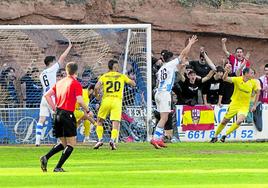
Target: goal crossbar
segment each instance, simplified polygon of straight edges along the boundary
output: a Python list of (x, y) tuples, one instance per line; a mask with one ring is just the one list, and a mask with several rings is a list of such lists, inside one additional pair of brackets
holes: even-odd
[(2, 30), (24, 30), (28, 29), (33, 30), (48, 30), (67, 29), (101, 29), (105, 28), (106, 29), (123, 29), (121, 28), (128, 29), (151, 29), (151, 24), (106, 24), (108, 25), (103, 24), (99, 24), (91, 25), (86, 24), (82, 25), (1, 25), (0, 28)]

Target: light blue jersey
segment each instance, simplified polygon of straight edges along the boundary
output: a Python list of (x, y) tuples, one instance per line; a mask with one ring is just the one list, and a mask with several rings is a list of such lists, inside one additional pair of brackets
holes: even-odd
[(172, 88), (174, 84), (175, 78), (175, 74), (178, 70), (177, 66), (180, 62), (181, 61), (177, 58), (173, 60), (168, 62), (168, 63), (163, 64), (161, 68), (158, 70), (157, 75), (158, 86), (157, 91), (166, 91), (171, 92)]

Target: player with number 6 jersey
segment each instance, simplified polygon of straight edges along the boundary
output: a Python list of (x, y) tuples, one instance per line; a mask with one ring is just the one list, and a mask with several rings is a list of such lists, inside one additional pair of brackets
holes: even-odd
[[(69, 43), (68, 47), (63, 53), (57, 61), (56, 60), (55, 56), (46, 56), (44, 60), (45, 65), (46, 69), (42, 71), (39, 77), (43, 88), (43, 95), (56, 84), (57, 71), (61, 68), (59, 67), (64, 67), (63, 65), (64, 61), (72, 47), (71, 41), (69, 39)], [(36, 139), (35, 144), (36, 146), (40, 146), (40, 142), (43, 134), (43, 125), (46, 119), (46, 117), (49, 117), (52, 112), (52, 110), (49, 106), (46, 100), (43, 96), (40, 105), (39, 120), (36, 127)]]
[(103, 122), (110, 113), (110, 119), (112, 122), (113, 127), (112, 128), (110, 144), (112, 150), (116, 150), (115, 141), (118, 136), (119, 126), (120, 120), (121, 122), (122, 106), (123, 92), (125, 83), (129, 84), (135, 87), (136, 83), (125, 75), (118, 72), (119, 68), (118, 62), (114, 60), (110, 60), (108, 63), (109, 72), (101, 76), (98, 81), (95, 87), (94, 92), (98, 99), (99, 95), (99, 90), (102, 86), (103, 95), (101, 104), (98, 113), (97, 126), (96, 133), (97, 131), (98, 141), (94, 148), (94, 149), (98, 149), (99, 147), (103, 145)]

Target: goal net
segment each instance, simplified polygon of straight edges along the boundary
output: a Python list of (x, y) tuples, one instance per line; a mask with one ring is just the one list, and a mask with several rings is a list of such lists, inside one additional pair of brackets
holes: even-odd
[[(35, 129), (38, 119), (39, 109), (39, 105), (42, 95), (42, 88), (39, 79), (40, 74), (45, 68), (43, 59), (47, 56), (55, 56), (57, 60), (68, 46), (68, 39), (72, 41), (73, 47), (64, 62), (74, 61), (78, 63), (79, 67), (79, 72), (78, 77), (85, 87), (92, 87), (96, 84), (98, 77), (108, 70), (107, 62), (111, 59), (115, 59), (119, 61), (122, 73), (127, 75), (136, 81), (137, 87), (133, 88), (126, 85), (124, 89), (123, 109), (119, 140), (127, 142), (137, 141), (146, 141), (149, 128), (148, 127), (151, 117), (151, 26), (148, 24), (129, 24), (125, 25), (36, 25), (0, 26), (0, 89), (1, 93), (0, 102), (0, 143), (34, 143), (35, 135)], [(49, 117), (45, 124), (42, 143), (51, 143), (56, 140), (52, 138), (51, 121)], [(111, 127), (111, 123), (109, 118), (105, 121), (104, 128), (104, 140), (108, 141), (110, 137)], [(100, 103), (91, 95), (89, 107), (94, 112), (95, 120)], [(83, 122), (78, 128), (78, 141), (83, 141), (84, 133)], [(90, 140), (96, 140), (95, 126), (90, 125)], [(58, 72), (58, 80), (63, 74), (63, 72)]]

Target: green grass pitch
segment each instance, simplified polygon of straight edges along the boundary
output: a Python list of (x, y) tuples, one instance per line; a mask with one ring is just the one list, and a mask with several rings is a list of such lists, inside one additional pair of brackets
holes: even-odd
[(242, 187), (259, 188), (268, 187), (268, 143), (218, 143), (214, 144), (204, 143), (187, 143), (169, 144), (167, 148), (159, 150), (153, 149), (149, 143), (134, 143), (124, 144), (119, 144), (118, 150), (112, 152), (107, 145), (98, 150), (93, 150), (91, 146), (77, 146), (69, 160), (65, 163), (64, 169), (69, 172), (63, 173), (53, 173), (52, 171), (59, 158), (60, 153), (52, 157), (49, 161), (47, 174), (40, 171), (39, 157), (47, 152), (52, 146), (44, 146), (37, 148), (30, 146), (0, 146), (0, 188), (15, 187), (28, 187), (32, 188), (39, 187), (59, 187), (68, 188), (83, 187), (106, 188), (112, 187), (119, 188), (125, 187), (130, 188), (134, 187), (141, 188), (155, 188), (200, 187), (204, 188), (211, 187)]

